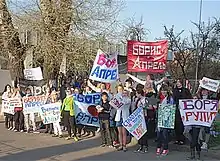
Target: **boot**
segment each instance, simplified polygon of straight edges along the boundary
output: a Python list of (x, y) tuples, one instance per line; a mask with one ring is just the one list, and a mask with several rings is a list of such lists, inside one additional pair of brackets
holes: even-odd
[(201, 152), (199, 151), (197, 151), (197, 153), (196, 160), (199, 161), (200, 161)]
[(195, 149), (190, 149), (191, 155), (191, 156), (186, 159), (188, 160), (194, 160), (195, 158)]

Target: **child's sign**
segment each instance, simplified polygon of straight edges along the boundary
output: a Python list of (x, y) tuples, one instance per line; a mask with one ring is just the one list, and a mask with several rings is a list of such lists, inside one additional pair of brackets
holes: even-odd
[(114, 98), (113, 96), (113, 98), (109, 103), (113, 108), (118, 109), (120, 108), (125, 104), (122, 97), (121, 96), (117, 94), (117, 96), (116, 94)]
[(118, 78), (118, 67), (117, 58), (117, 54), (113, 54), (109, 55), (104, 53), (100, 50), (98, 50), (96, 58), (94, 62), (93, 67), (91, 71), (89, 79), (102, 82), (109, 83), (115, 82)]
[(141, 107), (137, 108), (123, 123), (123, 125), (138, 141), (147, 131), (145, 119), (143, 112), (143, 108)]
[(216, 100), (212, 100), (190, 99), (179, 100), (179, 107), (183, 123), (185, 126), (190, 125), (199, 125), (209, 127), (211, 127), (211, 125), (217, 114), (218, 108), (218, 101)]
[(44, 124), (49, 124), (53, 123), (60, 122), (60, 114), (61, 116), (60, 111), (61, 103), (54, 103), (52, 104), (48, 104), (44, 105), (41, 107), (40, 108), (39, 113), (40, 111), (40, 115)]

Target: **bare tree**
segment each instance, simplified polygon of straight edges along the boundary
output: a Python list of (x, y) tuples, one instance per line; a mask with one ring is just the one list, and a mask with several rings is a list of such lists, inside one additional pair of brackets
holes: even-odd
[(25, 48), (22, 45), (20, 41), (18, 32), (17, 31), (14, 27), (12, 21), (12, 19), (7, 7), (6, 2), (5, 0), (0, 0), (0, 43), (1, 45), (4, 49), (9, 59), (9, 67), (11, 74), (12, 79), (19, 78), (23, 77), (23, 61), (24, 57), (23, 56), (25, 52)]

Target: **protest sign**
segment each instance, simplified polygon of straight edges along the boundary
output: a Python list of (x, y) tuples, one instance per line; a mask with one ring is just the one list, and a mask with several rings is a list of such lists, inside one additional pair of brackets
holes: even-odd
[(93, 66), (93, 67), (90, 74), (89, 79), (101, 82), (110, 83), (115, 82), (118, 78), (118, 67), (117, 58), (117, 54), (106, 54), (100, 50), (98, 50)]
[(113, 98), (109, 103), (113, 108), (118, 109), (120, 108), (125, 104), (121, 95), (118, 94), (113, 97)]
[(174, 105), (168, 104), (161, 104), (159, 105), (158, 114), (158, 126), (159, 128), (163, 128), (174, 129), (175, 119), (175, 115), (176, 107)]
[(40, 111), (40, 107), (44, 105), (46, 103), (47, 97), (43, 95), (39, 95), (41, 96), (36, 96), (24, 97), (23, 100), (23, 109), (24, 113), (28, 114), (33, 113), (39, 113)]
[(30, 80), (42, 80), (43, 79), (42, 72), (40, 67), (36, 67), (38, 68), (24, 69), (24, 75), (25, 79)]
[(47, 81), (45, 80), (29, 80), (21, 79), (20, 77), (19, 81), (19, 85), (23, 92), (24, 90), (25, 92), (26, 88), (29, 88), (30, 89), (32, 94), (35, 95), (42, 95), (40, 94), (45, 93), (47, 86)]
[(74, 107), (75, 111), (76, 123), (79, 124), (93, 126), (99, 127), (98, 111), (97, 110), (96, 106), (100, 103), (101, 97), (100, 93), (93, 93), (95, 94), (90, 94), (82, 95), (80, 94), (72, 96), (74, 97)]
[(190, 125), (199, 125), (203, 126), (210, 127), (212, 123), (216, 116), (218, 109), (218, 101), (216, 100), (209, 100), (203, 99), (205, 100), (197, 99), (182, 99), (184, 100), (179, 100), (179, 106), (180, 112), (182, 119), (183, 123), (185, 126)]
[(137, 108), (123, 123), (123, 125), (138, 141), (147, 131), (145, 119), (143, 112), (143, 108), (141, 107)]
[(54, 103), (50, 104), (46, 104), (40, 107), (40, 108), (39, 112), (42, 120), (44, 124), (49, 124), (57, 122), (60, 122), (60, 115), (61, 115), (60, 111), (61, 103)]
[(168, 41), (166, 40), (154, 42), (142, 42), (130, 40), (127, 43), (127, 52), (128, 72), (138, 72), (157, 73), (161, 73), (165, 72), (166, 66), (167, 57), (168, 49)]
[(209, 78), (203, 77), (203, 78), (200, 82), (200, 87), (201, 87), (214, 92), (218, 92), (217, 91), (219, 87), (220, 83), (218, 80), (214, 80)]
[(3, 112), (6, 113), (14, 115), (15, 111), (14, 113), (14, 108), (17, 107), (22, 107), (22, 103), (20, 98), (9, 98), (6, 100), (2, 100), (2, 104)]

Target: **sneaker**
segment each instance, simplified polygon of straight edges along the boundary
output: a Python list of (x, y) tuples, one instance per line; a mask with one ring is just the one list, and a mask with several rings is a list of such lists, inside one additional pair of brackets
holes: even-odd
[(163, 156), (164, 156), (168, 155), (169, 151), (170, 150), (163, 150), (161, 154)]
[(12, 130), (14, 128), (10, 127), (9, 126), (8, 130)]
[(111, 145), (107, 146), (110, 148), (115, 148)]
[(14, 131), (15, 129), (15, 127), (14, 127), (10, 130)]
[(78, 138), (77, 137), (73, 137), (74, 141), (77, 142), (78, 142)]
[(201, 148), (203, 150), (207, 150), (208, 146), (207, 147), (207, 143), (203, 142)]
[(126, 152), (127, 150), (127, 148), (125, 147), (123, 147), (123, 151)]
[(55, 134), (53, 135), (51, 136), (53, 137), (57, 137), (59, 136)]
[(100, 128), (98, 128), (96, 132), (99, 133), (100, 132)]
[(100, 147), (105, 147), (107, 145), (105, 144), (101, 144)]
[(161, 153), (161, 149), (159, 148), (157, 148), (156, 153), (156, 155), (160, 155)]
[(123, 147), (121, 146), (117, 148), (117, 151), (119, 151), (123, 150)]
[(119, 142), (115, 141), (113, 141), (113, 146), (118, 146), (119, 144)]
[(139, 152), (143, 153), (147, 153), (148, 151), (148, 147), (145, 147)]
[(67, 137), (64, 139), (69, 140), (71, 139), (71, 137)]
[(25, 132), (23, 131), (25, 130), (20, 130), (21, 133)]
[(41, 132), (37, 131), (33, 131), (34, 134), (39, 134)]
[(63, 138), (63, 135), (59, 135), (59, 138)]
[(143, 147), (141, 146), (133, 152), (137, 153), (143, 150)]
[(18, 132), (18, 130), (16, 129), (14, 129), (14, 132)]

